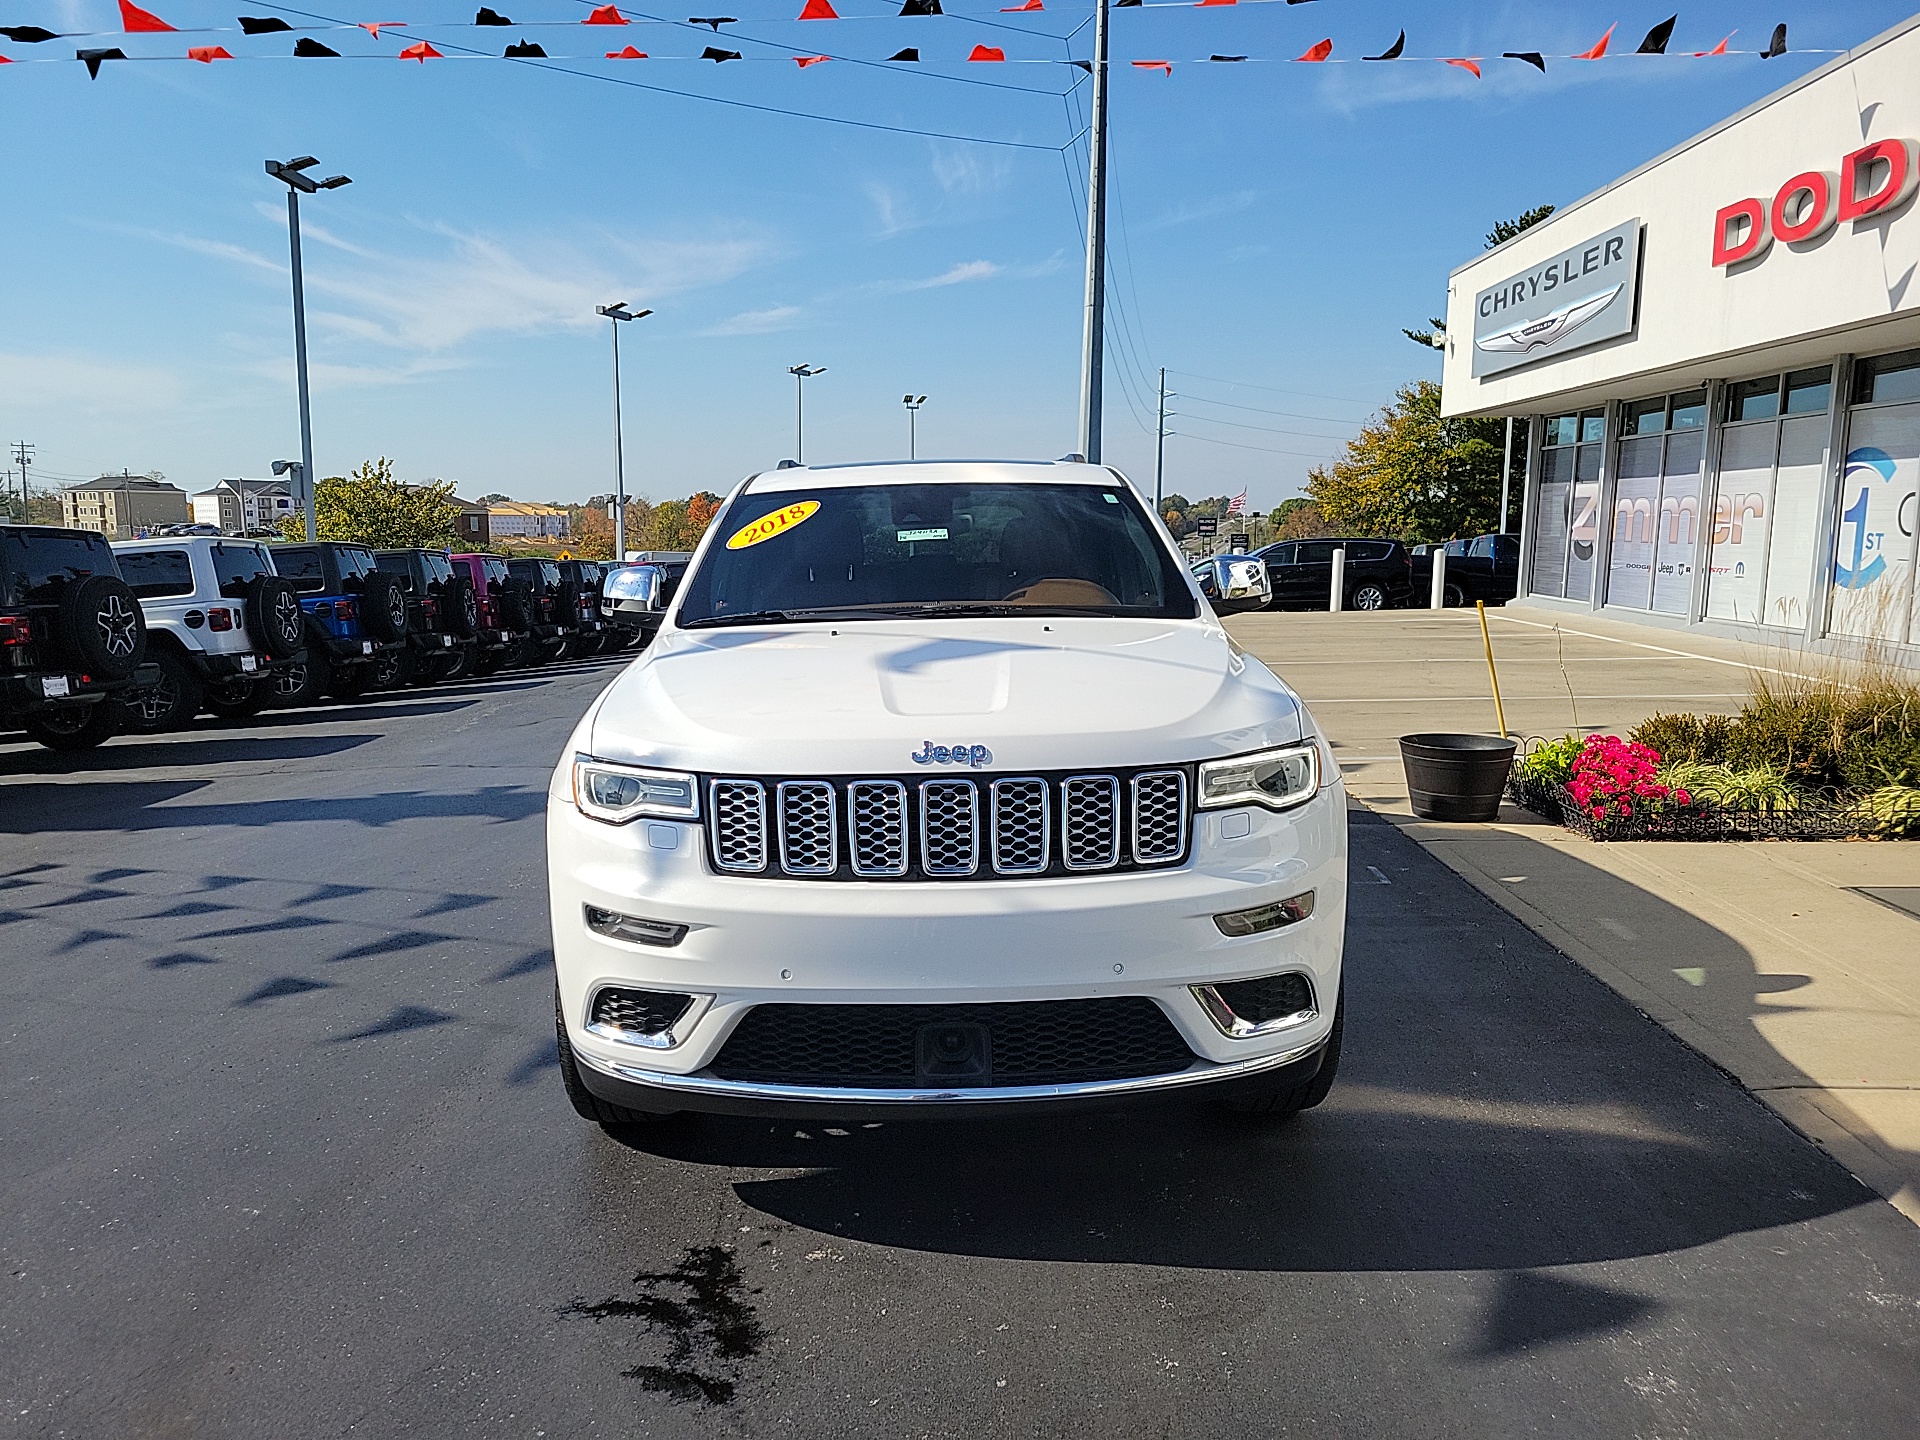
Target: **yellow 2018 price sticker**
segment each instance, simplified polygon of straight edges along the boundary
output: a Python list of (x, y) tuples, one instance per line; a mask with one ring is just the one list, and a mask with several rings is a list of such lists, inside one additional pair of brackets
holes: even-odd
[(818, 501), (805, 500), (769, 513), (737, 530), (726, 542), (726, 549), (733, 550), (748, 548), (770, 539), (802, 523), (816, 513), (820, 507)]

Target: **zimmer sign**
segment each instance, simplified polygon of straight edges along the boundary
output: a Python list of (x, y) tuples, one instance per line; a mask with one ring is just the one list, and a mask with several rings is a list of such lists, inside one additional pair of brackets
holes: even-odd
[(1539, 359), (1557, 356), (1630, 333), (1635, 318), (1640, 221), (1634, 218), (1482, 291), (1475, 296), (1471, 374), (1476, 377), (1498, 373)]

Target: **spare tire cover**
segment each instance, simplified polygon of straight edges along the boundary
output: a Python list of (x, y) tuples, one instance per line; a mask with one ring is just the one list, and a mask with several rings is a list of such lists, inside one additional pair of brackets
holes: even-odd
[(277, 660), (287, 659), (299, 653), (304, 645), (304, 619), (297, 590), (290, 581), (281, 576), (261, 574), (247, 586), (244, 606), (248, 632), (259, 647), (269, 658)]
[(471, 638), (477, 633), (479, 626), (478, 604), (472, 582), (465, 577), (457, 575), (442, 583), (439, 598), (439, 613), (444, 631), (460, 638)]
[(386, 641), (404, 640), (407, 632), (407, 608), (405, 592), (395, 577), (381, 571), (362, 577), (360, 616), (364, 629), (376, 639)]
[(125, 582), (116, 575), (95, 575), (68, 583), (62, 592), (55, 622), (55, 633), (61, 655), (82, 670), (111, 680), (128, 680), (145, 656), (146, 624), (137, 598)]

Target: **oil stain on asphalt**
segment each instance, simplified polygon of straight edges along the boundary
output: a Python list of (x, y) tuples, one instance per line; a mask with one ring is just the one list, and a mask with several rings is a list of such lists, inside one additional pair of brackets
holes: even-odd
[(665, 1364), (639, 1364), (621, 1373), (675, 1402), (723, 1405), (733, 1400), (743, 1363), (759, 1354), (767, 1335), (748, 1296), (759, 1292), (748, 1288), (729, 1246), (690, 1246), (670, 1271), (640, 1273), (633, 1278), (641, 1293), (636, 1299), (614, 1296), (593, 1305), (577, 1301), (558, 1312), (564, 1316), (638, 1320), (649, 1330), (667, 1338)]

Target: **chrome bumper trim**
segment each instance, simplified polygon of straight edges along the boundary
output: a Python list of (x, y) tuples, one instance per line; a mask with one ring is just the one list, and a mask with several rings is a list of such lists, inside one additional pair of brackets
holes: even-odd
[(1293, 1049), (1238, 1061), (1218, 1063), (1199, 1061), (1188, 1069), (1164, 1075), (1056, 1085), (919, 1090), (798, 1086), (723, 1080), (706, 1073), (672, 1074), (606, 1060), (576, 1050), (576, 1060), (609, 1077), (663, 1091), (751, 1100), (878, 1105), (902, 1105), (936, 1103), (984, 1103), (1133, 1095), (1251, 1076), (1294, 1063), (1322, 1048), (1325, 1039)]

